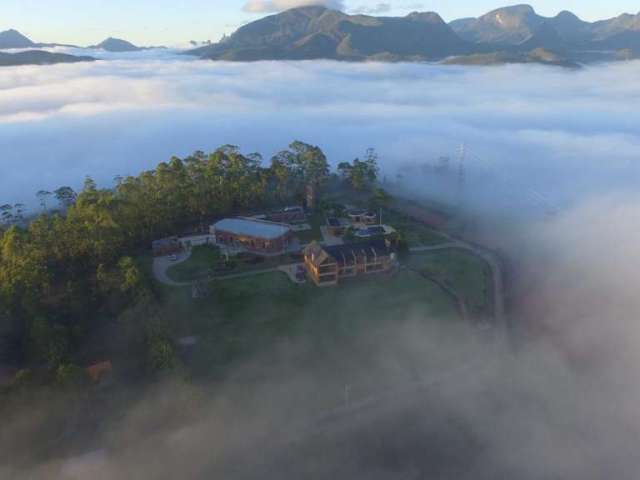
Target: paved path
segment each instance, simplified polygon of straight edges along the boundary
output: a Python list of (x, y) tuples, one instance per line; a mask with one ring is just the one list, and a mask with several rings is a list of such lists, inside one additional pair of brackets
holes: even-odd
[(172, 261), (167, 257), (158, 257), (154, 259), (153, 268), (153, 273), (156, 280), (168, 286), (177, 287), (185, 287), (194, 285), (203, 282), (211, 282), (221, 280), (230, 280), (243, 278), (270, 273), (280, 272), (285, 274), (295, 283), (304, 283), (297, 280), (295, 276), (295, 272), (299, 264), (284, 265), (267, 269), (255, 270), (221, 276), (209, 277), (205, 279), (186, 282), (178, 282), (173, 280), (168, 276), (167, 272), (169, 268), (184, 262), (190, 257), (190, 252), (179, 255), (177, 261)]
[(465, 245), (459, 242), (450, 242), (442, 244), (412, 247), (408, 250), (412, 253), (418, 253), (427, 252), (438, 251), (455, 248), (464, 248)]
[(175, 261), (171, 261), (169, 256), (154, 258), (153, 265), (153, 272), (155, 279), (159, 282), (169, 286), (178, 287), (188, 286), (196, 282), (177, 282), (168, 277), (167, 273), (169, 268), (184, 262), (189, 259), (191, 255), (191, 250), (176, 254), (177, 260)]
[(495, 254), (481, 247), (470, 244), (460, 240), (440, 245), (415, 247), (409, 249), (411, 253), (416, 253), (440, 251), (450, 249), (459, 249), (471, 252), (486, 261), (492, 272), (494, 303), (494, 316), (497, 325), (501, 327), (501, 330), (506, 331), (507, 326), (506, 322), (504, 302), (504, 290), (502, 270), (501, 266)]
[(304, 263), (297, 263), (293, 264), (280, 266), (276, 269), (286, 274), (293, 283), (298, 284), (302, 284), (306, 283), (306, 274), (304, 279), (300, 280), (297, 275), (300, 268), (304, 268)]

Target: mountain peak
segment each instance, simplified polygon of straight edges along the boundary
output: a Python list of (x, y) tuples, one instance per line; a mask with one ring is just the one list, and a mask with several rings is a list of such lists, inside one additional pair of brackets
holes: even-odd
[(481, 20), (492, 22), (507, 28), (510, 28), (517, 25), (525, 23), (529, 18), (538, 17), (534, 9), (530, 5), (522, 4), (513, 6), (500, 8), (492, 11), (482, 17)]
[(290, 13), (302, 14), (309, 17), (316, 17), (320, 16), (330, 10), (330, 9), (324, 6), (320, 5), (307, 5), (305, 6), (295, 7), (280, 13), (280, 15)]
[(537, 14), (531, 5), (521, 4), (494, 10), (476, 19), (466, 19), (455, 21), (450, 24), (456, 33), (466, 40), (476, 43), (489, 43), (503, 45), (516, 45), (530, 38), (538, 27), (546, 20)]
[(7, 49), (28, 48), (36, 46), (30, 39), (23, 35), (15, 29), (11, 29), (0, 33), (0, 49)]
[(138, 51), (142, 49), (136, 46), (129, 42), (125, 40), (113, 37), (109, 37), (99, 44), (93, 47), (112, 52), (127, 52)]
[(571, 12), (566, 10), (562, 11), (556, 15), (555, 19), (570, 20), (581, 20), (578, 16)]
[(516, 5), (510, 6), (495, 9), (484, 16), (494, 16), (499, 13), (506, 13), (512, 15), (535, 15), (536, 13), (534, 9), (531, 5), (525, 4), (520, 4)]
[(411, 20), (434, 24), (444, 24), (445, 22), (439, 14), (435, 12), (416, 12), (409, 13), (406, 18)]

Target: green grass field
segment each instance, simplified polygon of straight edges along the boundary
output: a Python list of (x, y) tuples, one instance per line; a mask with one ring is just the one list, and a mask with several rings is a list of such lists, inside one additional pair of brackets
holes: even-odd
[(454, 302), (436, 285), (413, 272), (401, 271), (393, 277), (375, 276), (353, 280), (337, 288), (320, 289), (311, 284), (295, 285), (282, 273), (263, 274), (241, 279), (213, 282), (211, 297), (192, 301), (189, 289), (165, 290), (164, 309), (170, 319), (175, 336), (197, 335), (200, 340), (192, 359), (191, 366), (195, 375), (209, 375), (224, 372), (229, 365), (269, 349), (283, 340), (296, 341), (308, 346), (304, 361), (319, 361), (345, 351), (356, 352), (358, 343), (388, 329), (397, 329), (410, 320), (431, 322), (435, 319), (461, 323)]
[(448, 238), (437, 231), (419, 222), (412, 220), (406, 215), (395, 210), (388, 210), (383, 213), (383, 223), (393, 226), (406, 240), (410, 247), (427, 245), (436, 245), (449, 242)]
[(220, 250), (215, 246), (198, 246), (193, 248), (190, 258), (184, 262), (173, 266), (168, 269), (167, 274), (172, 280), (180, 282), (189, 281), (207, 276), (208, 272), (220, 261)]
[(411, 255), (408, 262), (410, 267), (424, 272), (436, 277), (450, 286), (459, 294), (464, 297), (472, 315), (489, 317), (493, 314), (492, 285), (491, 270), (488, 264), (481, 258), (467, 251), (456, 249), (434, 252), (428, 252)]

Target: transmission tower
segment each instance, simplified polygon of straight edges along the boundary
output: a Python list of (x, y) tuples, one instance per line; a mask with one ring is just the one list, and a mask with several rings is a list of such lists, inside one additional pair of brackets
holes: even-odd
[(459, 198), (458, 199), (460, 207), (463, 205), (464, 197), (464, 193), (466, 181), (466, 171), (465, 167), (466, 155), (466, 147), (464, 143), (459, 146), (459, 158), (457, 178), (458, 194)]

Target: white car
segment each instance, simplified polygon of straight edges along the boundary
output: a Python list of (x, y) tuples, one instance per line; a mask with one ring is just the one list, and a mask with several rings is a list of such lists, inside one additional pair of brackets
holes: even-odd
[(177, 255), (173, 254), (169, 256), (169, 260), (172, 262), (176, 262), (178, 260)]

